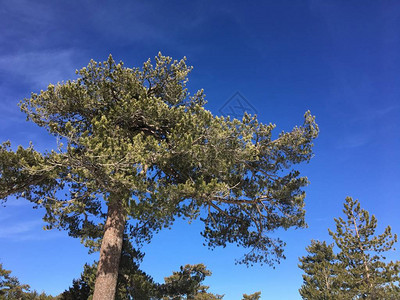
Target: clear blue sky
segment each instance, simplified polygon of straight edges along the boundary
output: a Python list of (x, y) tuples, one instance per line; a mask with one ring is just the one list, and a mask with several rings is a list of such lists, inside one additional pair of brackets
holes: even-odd
[[(234, 260), (244, 253), (236, 246), (210, 251), (203, 247), (200, 235), (201, 224), (178, 222), (172, 229), (161, 232), (143, 249), (146, 253), (142, 268), (159, 281), (183, 264), (204, 262), (214, 273), (207, 281), (213, 292), (226, 294), (225, 299), (240, 299), (242, 293), (262, 291), (262, 299), (299, 299), (298, 290), (302, 281), (297, 265), (311, 239), (329, 239), (326, 228), (334, 226), (333, 218), (340, 216), (345, 196), (349, 195), (360, 199), (363, 207), (376, 215), (381, 229), (390, 224), (395, 232), (400, 233), (399, 215), (400, 159), (400, 3), (396, 1), (175, 1), (108, 1), (56, 1), (0, 0), (0, 141), (10, 140), (15, 145), (27, 145), (30, 140), (41, 150), (54, 146), (44, 131), (27, 122), (17, 106), (19, 100), (45, 88), (49, 83), (74, 78), (74, 70), (86, 66), (90, 59), (105, 60), (110, 53), (118, 60), (123, 60), (127, 66), (138, 66), (159, 52), (177, 59), (186, 56), (194, 69), (189, 79), (192, 92), (203, 87), (207, 95), (207, 107), (216, 115), (230, 97), (239, 91), (257, 111), (260, 121), (276, 123), (278, 130), (288, 130), (301, 123), (304, 112), (309, 109), (317, 118), (320, 128), (320, 137), (316, 140), (315, 157), (300, 170), (312, 181), (307, 190), (306, 202), (308, 229), (278, 232), (287, 243), (286, 251), (287, 259), (274, 269), (265, 266), (249, 268), (235, 265)], [(28, 202), (10, 199), (6, 207), (0, 207), (0, 261), (25, 283), (38, 290), (56, 294), (67, 288), (80, 273), (84, 263), (96, 259), (95, 255), (89, 256), (80, 242), (59, 231), (43, 232), (43, 210), (33, 210)], [(398, 252), (391, 252), (390, 258), (399, 258)]]

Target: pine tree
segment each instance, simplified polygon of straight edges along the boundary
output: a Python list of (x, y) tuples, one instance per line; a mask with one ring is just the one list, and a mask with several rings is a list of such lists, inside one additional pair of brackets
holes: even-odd
[(393, 235), (389, 225), (381, 235), (376, 235), (377, 220), (374, 215), (370, 216), (367, 210), (361, 209), (359, 201), (347, 196), (344, 206), (344, 218), (335, 219), (336, 231), (328, 230), (334, 241), (334, 246), (338, 248), (338, 253), (334, 254), (332, 245), (313, 241), (307, 249), (309, 255), (301, 258), (299, 267), (305, 271), (306, 275), (303, 275), (303, 285), (300, 290), (301, 296), (305, 299), (400, 299), (400, 261), (393, 261), (387, 262), (384, 253), (394, 249), (394, 245), (397, 241), (397, 235)]
[[(200, 300), (215, 300), (222, 299), (223, 296), (208, 292), (209, 287), (202, 284), (206, 277), (211, 276), (211, 272), (202, 264), (188, 265), (182, 266), (179, 271), (175, 271), (172, 275), (165, 278), (163, 283), (155, 283), (152, 278), (139, 269), (134, 260), (129, 263), (125, 260), (121, 259), (116, 295), (116, 300), (138, 299), (181, 300), (185, 299)], [(73, 286), (60, 295), (60, 300), (91, 300), (95, 286), (95, 282), (97, 263), (92, 265), (85, 265), (84, 270), (79, 279), (73, 281)], [(125, 254), (126, 258), (129, 256)]]
[[(143, 258), (144, 254), (134, 248), (125, 235), (120, 261), (115, 299), (117, 300), (136, 299), (151, 299), (158, 295), (158, 287), (151, 277), (139, 269), (139, 264)], [(96, 271), (98, 267), (98, 262), (94, 262), (92, 265), (85, 264), (80, 279), (74, 279), (72, 287), (62, 293), (60, 300), (83, 300), (92, 299), (96, 280)]]
[(4, 269), (2, 263), (0, 263), (0, 299), (8, 300), (21, 300), (25, 299), (25, 293), (30, 289), (29, 285), (23, 284), (20, 283), (17, 277), (11, 276), (11, 271), (9, 270)]
[(303, 299), (314, 300), (340, 299), (338, 292), (337, 271), (337, 261), (336, 256), (333, 251), (333, 244), (329, 245), (323, 242), (312, 240), (311, 245), (306, 248), (308, 255), (300, 258), (300, 263), (299, 267), (306, 273), (303, 276), (303, 284), (299, 292)]
[(249, 295), (245, 294), (243, 294), (243, 299), (241, 300), (259, 300), (261, 297), (261, 292), (256, 292), (254, 293)]
[(29, 292), (30, 286), (26, 284), (21, 284), (18, 278), (14, 276), (11, 276), (12, 271), (4, 269), (2, 263), (0, 263), (0, 300), (62, 300), (58, 297), (55, 297), (48, 295), (44, 292), (40, 293), (34, 290)]
[(342, 289), (346, 290), (353, 298), (384, 299), (389, 296), (394, 298), (399, 297), (398, 290), (400, 266), (400, 261), (386, 263), (384, 253), (393, 249), (394, 243), (397, 242), (397, 235), (392, 234), (390, 226), (386, 227), (383, 233), (379, 235), (375, 234), (377, 225), (377, 221), (374, 215), (370, 216), (368, 211), (360, 208), (360, 204), (358, 200), (354, 200), (348, 196), (344, 205), (344, 210), (345, 218), (335, 219), (336, 225), (336, 232), (329, 230), (330, 234), (334, 240), (336, 245), (340, 250), (337, 256), (340, 263), (340, 274), (342, 282)]
[(211, 276), (212, 273), (208, 270), (204, 264), (188, 265), (180, 268), (180, 271), (174, 273), (170, 276), (165, 278), (165, 283), (158, 286), (158, 290), (159, 298), (163, 300), (182, 300), (186, 299), (197, 300), (215, 300), (222, 299), (223, 296), (208, 292), (209, 287), (202, 284), (206, 277)]
[(72, 287), (71, 287), (67, 290), (64, 291), (60, 296), (60, 300), (88, 300), (91, 295), (91, 290), (86, 280), (84, 280), (84, 276), (82, 274), (82, 277), (78, 279), (74, 279), (73, 282)]
[(9, 195), (25, 198), (46, 209), (45, 220), (50, 228), (56, 227), (68, 230), (70, 235), (81, 238), (88, 244), (94, 246), (101, 244), (94, 300), (115, 298), (124, 231), (139, 244), (150, 240), (154, 232), (172, 225), (176, 217), (197, 218), (204, 212), (204, 236), (209, 247), (224, 246), (228, 243), (234, 243), (250, 250), (240, 262), (252, 264), (257, 262), (273, 264), (283, 258), (284, 241), (268, 235), (279, 228), (305, 227), (304, 192), (302, 188), (308, 184), (307, 178), (301, 176), (293, 165), (311, 160), (313, 140), (318, 134), (318, 128), (310, 111), (305, 114), (304, 125), (282, 133), (274, 140), (272, 132), (275, 126), (262, 124), (254, 117), (246, 115), (240, 120), (215, 116), (204, 108), (205, 100), (202, 90), (190, 97), (186, 88), (187, 76), (191, 69), (184, 60), (176, 61), (159, 54), (154, 67), (149, 59), (141, 68), (127, 68), (121, 63), (115, 63), (111, 56), (104, 63), (92, 62), (78, 72), (78, 79), (48, 86), (47, 90), (23, 100), (19, 106), (28, 118), (57, 138), (59, 148), (42, 154), (32, 147), (13, 149), (8, 141), (0, 146), (0, 199), (6, 199)]

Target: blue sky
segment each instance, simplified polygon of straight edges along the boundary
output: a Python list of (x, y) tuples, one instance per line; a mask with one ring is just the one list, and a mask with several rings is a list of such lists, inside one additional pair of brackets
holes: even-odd
[[(141, 268), (160, 281), (184, 264), (205, 263), (214, 274), (206, 282), (214, 293), (226, 294), (225, 299), (240, 299), (242, 293), (262, 291), (262, 299), (300, 299), (297, 291), (301, 284), (301, 272), (297, 265), (311, 239), (330, 240), (326, 228), (334, 228), (333, 218), (340, 216), (344, 200), (347, 195), (360, 199), (362, 206), (376, 215), (380, 230), (390, 224), (394, 232), (400, 233), (399, 215), (400, 159), (400, 3), (396, 1), (168, 1), (10, 1), (0, 0), (0, 141), (10, 140), (14, 144), (27, 146), (30, 140), (40, 150), (52, 148), (55, 144), (42, 130), (27, 122), (17, 106), (18, 101), (46, 87), (50, 83), (75, 78), (74, 70), (86, 66), (90, 59), (105, 60), (110, 53), (118, 60), (123, 60), (127, 66), (138, 66), (159, 52), (177, 59), (185, 56), (194, 69), (190, 76), (190, 88), (192, 92), (204, 87), (208, 102), (206, 107), (216, 114), (237, 91), (244, 96), (265, 123), (276, 123), (278, 131), (287, 130), (300, 123), (305, 110), (312, 110), (320, 127), (320, 135), (315, 144), (315, 157), (301, 169), (311, 182), (307, 190), (306, 204), (308, 229), (277, 232), (287, 242), (286, 259), (274, 269), (264, 266), (249, 267), (234, 265), (234, 259), (241, 256), (245, 251), (235, 247), (210, 251), (202, 246), (201, 223), (195, 222), (191, 225), (178, 221), (172, 229), (161, 232), (143, 249), (146, 254)], [(5, 207), (0, 207), (0, 261), (25, 283), (38, 290), (56, 294), (67, 288), (80, 273), (85, 262), (92, 262), (97, 256), (88, 254), (80, 242), (59, 231), (43, 231), (42, 210), (33, 210), (29, 202), (10, 200)], [(390, 252), (389, 258), (399, 258), (398, 252)]]

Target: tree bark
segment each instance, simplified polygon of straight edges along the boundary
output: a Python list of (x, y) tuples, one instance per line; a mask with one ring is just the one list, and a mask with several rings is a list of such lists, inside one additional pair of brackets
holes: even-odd
[(124, 209), (120, 202), (122, 199), (110, 199), (108, 207), (107, 218), (105, 226), (105, 230), (100, 251), (100, 257), (97, 272), (93, 300), (114, 300), (116, 291), (117, 280), (123, 241), (123, 237), (126, 219), (126, 214)]

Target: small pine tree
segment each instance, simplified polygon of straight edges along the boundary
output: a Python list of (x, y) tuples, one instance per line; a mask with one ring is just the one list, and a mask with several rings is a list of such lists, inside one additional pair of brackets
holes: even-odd
[[(156, 292), (156, 285), (151, 277), (139, 269), (139, 265), (144, 255), (133, 247), (129, 240), (125, 236), (120, 260), (121, 262), (119, 267), (116, 296), (115, 297), (116, 300), (134, 299), (152, 299)], [(64, 291), (61, 295), (61, 300), (85, 300), (92, 299), (95, 284), (98, 262), (95, 262), (91, 265), (85, 264), (84, 269), (79, 279), (74, 279), (72, 287)]]
[(61, 299), (62, 300), (86, 300), (90, 297), (91, 293), (91, 290), (88, 284), (83, 278), (78, 278), (80, 279), (75, 279), (74, 278), (72, 287), (65, 291), (60, 295)]
[(304, 270), (305, 274), (303, 277), (303, 285), (299, 291), (303, 299), (311, 299), (315, 300), (330, 299), (338, 299), (337, 280), (337, 267), (336, 256), (333, 251), (333, 244), (327, 245), (325, 241), (323, 242), (312, 240), (311, 245), (306, 248), (306, 249), (309, 254), (299, 259), (300, 261), (299, 267)]
[(208, 292), (209, 287), (202, 284), (206, 277), (211, 276), (212, 272), (208, 270), (204, 264), (191, 265), (187, 264), (178, 271), (173, 272), (171, 276), (165, 278), (165, 283), (158, 286), (158, 292), (160, 296), (160, 299), (167, 300), (181, 300), (185, 299), (200, 300), (214, 300), (223, 299), (222, 295), (213, 294)]
[(15, 277), (11, 276), (11, 271), (4, 269), (2, 263), (0, 263), (0, 299), (5, 299), (3, 300), (12, 299), (23, 299), (25, 292), (29, 290), (29, 285), (23, 284), (20, 283), (17, 277)]
[(243, 299), (241, 300), (259, 300), (261, 297), (261, 292), (256, 292), (254, 293), (249, 295), (245, 294), (243, 294)]
[(381, 235), (375, 235), (377, 221), (374, 215), (370, 216), (367, 210), (361, 209), (359, 201), (347, 196), (344, 207), (345, 218), (335, 219), (337, 232), (329, 231), (339, 251), (335, 256), (332, 245), (313, 241), (307, 249), (309, 255), (301, 258), (299, 267), (305, 271), (306, 275), (303, 275), (303, 285), (299, 291), (303, 299), (400, 299), (400, 261), (394, 261), (387, 262), (384, 253), (390, 250), (394, 250), (394, 244), (397, 240), (397, 235), (393, 235), (389, 225)]
[(30, 286), (26, 284), (21, 284), (18, 278), (14, 276), (11, 276), (11, 271), (4, 269), (2, 263), (0, 263), (0, 300), (57, 300), (61, 299), (58, 296), (54, 297), (43, 292), (39, 294), (37, 291), (34, 290), (29, 292)]
[(340, 251), (338, 254), (338, 258), (341, 264), (341, 279), (343, 282), (343, 288), (347, 290), (353, 297), (379, 299), (386, 299), (381, 297), (390, 295), (398, 290), (392, 283), (399, 282), (400, 261), (386, 263), (384, 253), (392, 249), (397, 239), (397, 235), (392, 234), (390, 226), (387, 227), (381, 235), (375, 235), (375, 231), (377, 226), (377, 221), (374, 215), (370, 216), (368, 211), (360, 208), (360, 204), (358, 200), (354, 200), (350, 197), (347, 197), (344, 206), (345, 219), (340, 218), (335, 220), (336, 224), (336, 232), (329, 230), (329, 234), (331, 235)]

